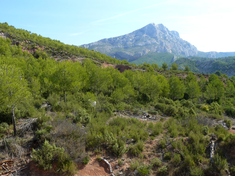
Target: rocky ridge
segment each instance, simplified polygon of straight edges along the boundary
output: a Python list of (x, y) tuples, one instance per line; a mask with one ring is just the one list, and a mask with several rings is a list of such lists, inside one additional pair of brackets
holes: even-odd
[(182, 39), (177, 31), (171, 31), (166, 28), (163, 24), (158, 24), (150, 23), (144, 27), (128, 34), (117, 37), (105, 39), (92, 43), (88, 44), (82, 45), (82, 47), (95, 50), (121, 60), (133, 61), (146, 54), (149, 52), (157, 52), (155, 53), (166, 52), (171, 53), (177, 56), (195, 56), (198, 52), (196, 47), (192, 45), (188, 42)]

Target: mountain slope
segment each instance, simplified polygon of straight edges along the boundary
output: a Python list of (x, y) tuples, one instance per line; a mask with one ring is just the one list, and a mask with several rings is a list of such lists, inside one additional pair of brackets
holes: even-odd
[(173, 54), (169, 53), (158, 53), (150, 52), (145, 55), (144, 55), (137, 59), (132, 62), (133, 63), (138, 65), (139, 64), (147, 63), (151, 64), (153, 63), (157, 63), (157, 64), (160, 68), (161, 66), (164, 62), (168, 64), (169, 66), (173, 61), (174, 63), (175, 56)]
[(188, 42), (181, 39), (178, 32), (174, 31), (169, 31), (164, 25), (160, 24), (156, 25), (153, 23), (151, 23), (142, 28), (128, 34), (117, 37), (105, 39), (93, 43), (82, 45), (85, 48), (92, 49), (116, 58), (122, 60), (124, 59), (128, 61), (133, 61), (150, 52), (162, 53), (163, 52), (167, 53), (171, 53), (178, 56), (192, 56), (197, 55), (197, 48)]
[(190, 70), (194, 72), (203, 73), (215, 73), (216, 71), (220, 71), (220, 72), (229, 76), (231, 76), (235, 75), (235, 57), (230, 57), (213, 59), (203, 58), (198, 58), (198, 56), (195, 60), (195, 58), (180, 58), (174, 62), (178, 64), (180, 69), (184, 69), (185, 65), (189, 66)]

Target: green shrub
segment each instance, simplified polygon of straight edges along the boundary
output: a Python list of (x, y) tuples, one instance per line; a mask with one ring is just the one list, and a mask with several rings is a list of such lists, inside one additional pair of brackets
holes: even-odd
[(162, 163), (160, 159), (158, 158), (154, 158), (151, 162), (152, 165), (158, 167), (162, 165)]
[(100, 154), (99, 156), (98, 154), (97, 159), (98, 161), (102, 161)]
[(201, 107), (201, 110), (208, 112), (209, 110), (209, 106), (204, 104), (202, 105), (201, 105), (200, 109)]
[(131, 147), (129, 147), (132, 154), (136, 156), (138, 156), (144, 149), (144, 142), (142, 141), (137, 141), (139, 142), (135, 144), (130, 146)]
[(204, 176), (204, 173), (202, 169), (198, 167), (191, 167), (190, 170), (190, 174), (193, 176)]
[(215, 114), (222, 115), (223, 113), (223, 108), (216, 102), (215, 102), (211, 103), (211, 105), (209, 107), (210, 112), (214, 113)]
[(0, 138), (3, 137), (5, 132), (9, 129), (9, 125), (5, 122), (2, 122), (0, 125)]
[(235, 173), (235, 166), (231, 166), (233, 167), (230, 167), (230, 171), (233, 173)]
[(152, 133), (153, 136), (156, 136), (162, 133), (163, 129), (162, 124), (161, 122), (156, 122), (153, 128)]
[(153, 123), (154, 122), (150, 122), (149, 124), (148, 122), (148, 125), (147, 129), (152, 130), (154, 126)]
[(118, 165), (121, 166), (123, 165), (123, 161), (120, 159), (118, 159)]
[(149, 174), (151, 169), (150, 166), (146, 165), (143, 165), (139, 167), (138, 172), (139, 172), (141, 176), (144, 176)]
[(193, 108), (194, 110), (195, 106), (192, 101), (188, 100), (182, 100), (181, 103), (184, 107), (191, 108)]
[(166, 166), (163, 166), (159, 168), (158, 171), (160, 174), (165, 175), (167, 174), (168, 170)]
[(153, 110), (149, 110), (148, 113), (153, 115), (157, 115), (158, 113), (158, 112)]
[(175, 166), (179, 164), (181, 162), (181, 158), (180, 154), (177, 154), (175, 153), (171, 161)]
[(188, 113), (184, 108), (180, 107), (181, 108), (178, 108), (177, 116), (178, 116), (182, 118), (183, 118), (187, 117)]
[(126, 148), (124, 141), (120, 140), (122, 139), (118, 139), (116, 140), (115, 140), (112, 146), (112, 150), (114, 154), (114, 155), (118, 156), (122, 156), (124, 153), (128, 152), (128, 148)]
[(139, 163), (136, 159), (136, 161), (132, 161), (130, 165), (131, 170), (135, 170), (139, 167)]
[(186, 155), (185, 158), (185, 162), (186, 166), (193, 167), (191, 166), (195, 166), (195, 164), (193, 160), (190, 155)]
[(166, 160), (170, 160), (171, 158), (171, 152), (168, 152), (164, 154), (164, 159)]
[(218, 114), (209, 114), (207, 115), (209, 118), (218, 119), (223, 119), (223, 116)]
[(57, 147), (54, 145), (50, 145), (48, 141), (45, 141), (41, 149), (37, 150), (37, 151), (33, 149), (32, 153), (33, 161), (39, 163), (37, 164), (45, 170), (51, 170), (52, 168), (52, 163), (55, 162), (57, 167), (56, 170), (58, 170), (58, 169), (62, 172), (67, 173), (67, 175), (71, 175), (74, 174), (75, 170), (74, 164), (68, 156), (64, 153), (64, 149), (59, 147)]
[(165, 110), (164, 113), (167, 115), (174, 117), (177, 113), (177, 108), (171, 105), (168, 105)]
[(209, 132), (209, 127), (207, 126), (203, 126), (202, 130), (204, 135), (207, 135)]
[(155, 106), (156, 111), (157, 110), (161, 110), (160, 111), (165, 113), (166, 107), (168, 105), (166, 105), (162, 103), (157, 103)]
[(225, 113), (229, 116), (234, 118), (235, 116), (235, 108), (233, 107), (229, 107), (225, 108)]
[(84, 164), (88, 164), (90, 160), (91, 159), (87, 156), (83, 159), (82, 163)]
[(163, 150), (166, 146), (166, 141), (163, 139), (162, 138), (159, 142), (159, 143), (162, 149), (163, 147)]
[(219, 156), (218, 152), (216, 155), (214, 155), (213, 159), (215, 168), (219, 171), (223, 170), (228, 169), (228, 164), (226, 159), (224, 159), (220, 156)]
[(230, 129), (232, 127), (232, 123), (231, 119), (227, 119), (229, 120), (224, 120), (224, 122), (225, 122), (227, 127)]
[(193, 108), (190, 108), (189, 113), (190, 115), (195, 117), (197, 115)]

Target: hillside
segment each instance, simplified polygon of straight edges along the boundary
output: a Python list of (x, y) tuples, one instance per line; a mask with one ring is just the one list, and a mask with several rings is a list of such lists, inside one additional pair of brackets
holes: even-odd
[(157, 25), (153, 23), (151, 23), (142, 28), (125, 35), (117, 37), (107, 39), (103, 39), (99, 41), (93, 43), (82, 45), (82, 47), (92, 50), (92, 49), (116, 58), (122, 60), (124, 59), (131, 62), (134, 61), (142, 56), (144, 56), (150, 52), (153, 53), (169, 53), (173, 54), (177, 56), (192, 56), (197, 55), (197, 48), (186, 41), (180, 38), (179, 33), (175, 31), (169, 31), (164, 25), (160, 24)]
[(131, 62), (132, 63), (137, 64), (135, 65), (146, 63), (152, 64), (155, 63), (159, 66), (161, 66), (164, 62), (168, 64), (169, 66), (173, 61), (174, 63), (175, 57), (173, 54), (169, 53), (159, 53), (149, 52), (148, 54), (144, 55), (137, 59)]
[[(194, 175), (235, 175), (235, 160), (234, 156), (235, 144), (235, 81), (234, 77), (220, 77), (214, 74), (197, 74), (186, 71), (159, 69), (156, 65), (144, 64), (138, 67), (127, 62), (114, 59), (97, 52), (71, 46), (21, 30), (1, 23), (0, 28), (4, 34), (0, 38), (0, 157), (0, 175), (59, 175), (88, 176), (125, 175)], [(123, 70), (124, 64), (119, 67), (113, 63), (125, 63), (128, 68)], [(232, 61), (225, 58), (226, 62), (234, 63)], [(103, 61), (110, 61), (109, 65)]]
[(177, 63), (182, 70), (186, 65), (189, 66), (190, 70), (197, 73), (216, 73), (214, 72), (219, 71), (224, 74), (225, 74), (230, 77), (235, 75), (234, 68), (235, 70), (235, 57), (229, 57), (213, 59), (201, 58), (196, 57), (198, 58), (180, 58), (174, 62)]

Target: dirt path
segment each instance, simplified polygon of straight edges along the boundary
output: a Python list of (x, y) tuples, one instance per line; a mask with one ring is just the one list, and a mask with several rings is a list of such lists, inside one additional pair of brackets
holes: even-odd
[(108, 168), (104, 162), (100, 162), (95, 158), (97, 157), (92, 157), (90, 161), (87, 165), (82, 164), (78, 164), (78, 169), (79, 169), (78, 173), (73, 176), (109, 176), (110, 174), (110, 172)]

